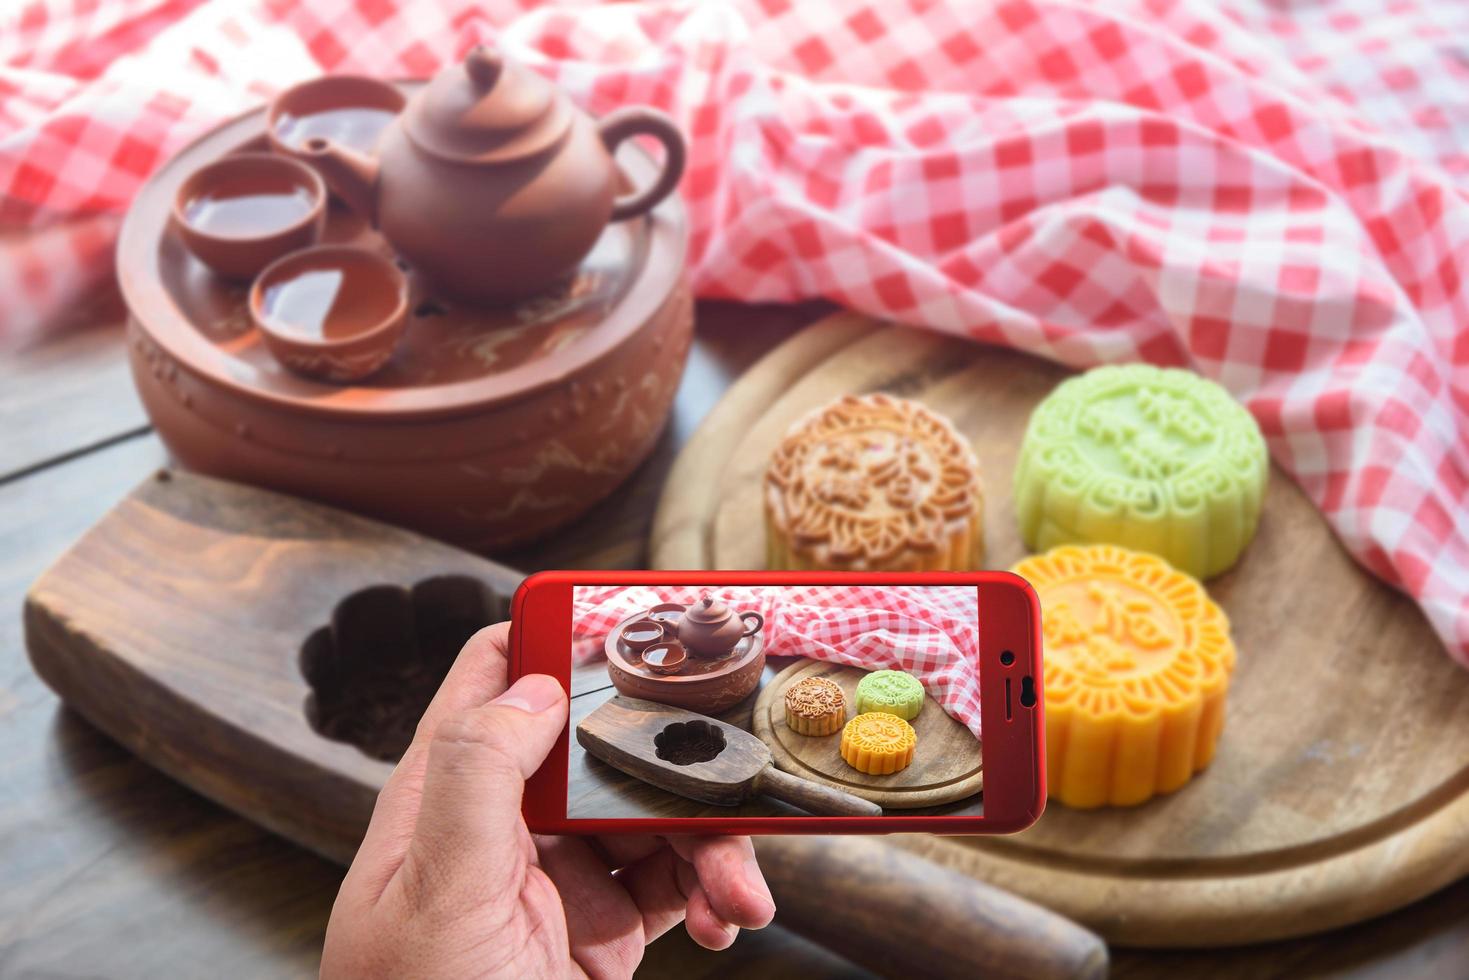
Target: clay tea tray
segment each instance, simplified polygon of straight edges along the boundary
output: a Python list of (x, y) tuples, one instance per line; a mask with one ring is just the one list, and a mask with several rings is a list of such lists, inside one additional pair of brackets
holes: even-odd
[[(248, 284), (223, 282), (187, 251), (169, 217), (177, 188), (197, 167), (233, 152), (267, 150), (264, 108), (225, 123), (195, 141), (157, 171), (137, 194), (120, 231), (116, 272), (131, 315), (129, 336), (134, 375), (149, 416), (177, 459), (197, 471), (320, 499), (481, 550), (533, 537), (572, 518), (615, 487), (653, 446), (678, 385), (692, 332), (692, 301), (683, 278), (686, 232), (681, 204), (674, 194), (644, 218), (609, 225), (576, 272), (544, 295), (507, 307), (466, 307), (435, 296), (410, 267), (410, 318), (403, 341), (387, 366), (363, 381), (341, 385), (314, 381), (281, 368), (247, 313)], [(355, 244), (392, 256), (382, 237), (336, 202), (329, 209), (324, 242)], [(653, 160), (634, 146), (618, 157), (628, 186), (646, 186), (657, 174)]]
[(658, 681), (676, 684), (717, 672), (733, 672), (763, 653), (765, 643), (763, 630), (747, 637), (742, 637), (728, 656), (719, 658), (702, 658), (691, 655), (676, 675), (658, 675), (642, 665), (640, 655), (632, 650), (621, 638), (623, 628), (644, 617), (646, 613), (638, 612), (619, 621), (604, 639), (604, 651), (609, 661), (624, 670)]
[[(1210, 768), (1176, 793), (1136, 807), (1081, 812), (1052, 803), (1036, 826), (1014, 837), (958, 839), (906, 836), (893, 841), (1063, 912), (1122, 944), (1167, 946), (1245, 943), (1322, 931), (1399, 908), (1469, 873), (1469, 674), (1452, 664), (1417, 608), (1355, 565), (1298, 487), (1274, 470), (1258, 534), (1234, 570), (1205, 584), (1230, 617), (1239, 655), (1218, 755)], [(843, 394), (885, 391), (918, 400), (953, 419), (974, 444), (984, 484), (988, 568), (1007, 568), (1024, 555), (1009, 494), (1015, 456), (1031, 410), (1069, 372), (1033, 357), (853, 315), (839, 315), (807, 329), (775, 350), (737, 381), (684, 448), (669, 477), (653, 529), (652, 560), (660, 568), (760, 568), (764, 563), (760, 485), (771, 451), (795, 418)]]
[[(840, 756), (840, 732), (827, 736), (805, 736), (791, 730), (785, 723), (784, 694), (789, 686), (807, 677), (822, 677), (837, 683), (845, 694), (848, 720), (853, 717), (857, 684), (868, 672), (848, 665), (804, 660), (789, 665), (761, 689), (752, 712), (752, 731), (769, 746), (777, 767), (802, 778), (828, 785), (879, 804), (886, 809), (912, 809), (930, 807), (975, 797), (983, 788), (982, 753), (980, 743), (965, 726), (948, 715), (934, 699), (926, 695), (923, 709), (911, 722), (918, 739), (913, 762), (901, 772), (888, 775), (870, 775), (852, 768)], [(971, 810), (981, 812), (982, 802), (975, 798), (972, 806), (944, 811), (945, 815), (963, 815)]]

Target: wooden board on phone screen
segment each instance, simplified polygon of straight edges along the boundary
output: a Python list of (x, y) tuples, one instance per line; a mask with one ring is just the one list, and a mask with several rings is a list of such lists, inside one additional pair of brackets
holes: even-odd
[[(1403, 906), (1469, 873), (1469, 674), (1452, 664), (1416, 606), (1355, 565), (1305, 495), (1277, 468), (1272, 475), (1258, 534), (1235, 569), (1205, 584), (1230, 617), (1240, 654), (1222, 739), (1214, 765), (1178, 792), (1137, 807), (1081, 812), (1053, 803), (1035, 827), (1011, 838), (894, 837), (893, 841), (1064, 912), (1121, 944), (1151, 946), (1223, 945), (1302, 935), (1351, 923)], [(915, 399), (950, 417), (975, 445), (984, 484), (987, 568), (1007, 568), (1024, 555), (1009, 494), (1014, 462), (1030, 411), (1069, 371), (1035, 357), (843, 313), (814, 325), (770, 353), (732, 387), (683, 450), (667, 482), (653, 529), (652, 562), (659, 568), (761, 568), (764, 560), (760, 487), (767, 459), (787, 428), (803, 414), (844, 394), (883, 391)]]
[[(752, 731), (770, 747), (776, 766), (801, 778), (827, 784), (876, 803), (890, 810), (907, 810), (974, 798), (972, 810), (977, 816), (983, 802), (976, 796), (983, 788), (982, 752), (979, 742), (965, 726), (948, 715), (931, 696), (926, 696), (924, 707), (911, 722), (918, 739), (912, 764), (900, 772), (886, 775), (865, 774), (847, 764), (840, 756), (840, 732), (827, 736), (805, 736), (791, 730), (785, 723), (784, 694), (788, 686), (808, 677), (823, 677), (836, 683), (844, 690), (847, 720), (853, 718), (857, 684), (869, 672), (849, 665), (801, 659), (790, 665), (759, 691), (752, 714)], [(972, 809), (966, 806), (947, 815), (967, 815)]]

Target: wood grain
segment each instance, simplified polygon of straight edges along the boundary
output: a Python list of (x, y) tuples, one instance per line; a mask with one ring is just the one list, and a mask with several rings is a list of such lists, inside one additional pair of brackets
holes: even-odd
[[(25, 612), (27, 644), (36, 672), (86, 719), (154, 765), (222, 804), (325, 856), (344, 861), (354, 851), (359, 815), (368, 811), (393, 763), (371, 757), (352, 744), (323, 737), (308, 721), (307, 704), (313, 693), (300, 660), (308, 639), (330, 625), (338, 643), (347, 644), (339, 604), (364, 589), (407, 589), (446, 575), (463, 576), (508, 597), (521, 577), (498, 565), (395, 528), (273, 493), (164, 470), (136, 489), (53, 565), (28, 592)], [(330, 667), (339, 672), (370, 670), (373, 652), (345, 644), (336, 653), (364, 658)]]
[(0, 481), (13, 478), (50, 462), (146, 432), (148, 422), (134, 389), (126, 360), (122, 327), (126, 312), (115, 289), (108, 289), (67, 311), (62, 321), (49, 326), (31, 344), (17, 351), (0, 351), (0, 419), (4, 420), (4, 437), (0, 439)]
[[(881, 816), (881, 807), (834, 787), (811, 782), (774, 769), (769, 748), (751, 733), (714, 718), (654, 702), (620, 696), (609, 699), (575, 726), (576, 740), (587, 752), (626, 773), (677, 795), (723, 807), (736, 806), (752, 797), (767, 796), (795, 806), (809, 814), (833, 816)], [(569, 816), (595, 817), (601, 814), (577, 812), (568, 807)]]
[[(1210, 770), (1177, 793), (1136, 808), (1082, 813), (1054, 804), (1035, 828), (1014, 837), (963, 841), (921, 839), (920, 851), (1076, 917), (1119, 943), (1168, 946), (1241, 943), (1309, 933), (1375, 916), (1429, 894), (1469, 872), (1469, 676), (1449, 662), (1417, 608), (1354, 565), (1301, 491), (1275, 470), (1257, 537), (1234, 570), (1207, 585), (1230, 616), (1240, 655), (1219, 755)], [(1032, 407), (1066, 374), (1065, 369), (1019, 354), (840, 314), (821, 325), (823, 355), (813, 360), (808, 347), (779, 347), (731, 388), (732, 406), (713, 411), (674, 468), (654, 526), (679, 531), (653, 538), (656, 567), (750, 568), (762, 565), (759, 485), (766, 460), (784, 431), (800, 415), (845, 393), (883, 390), (918, 399), (950, 417), (974, 441), (986, 490), (987, 567), (1005, 568), (1024, 555), (1007, 492), (1019, 440)], [(781, 393), (771, 400), (734, 397), (753, 390)]]
[[(982, 753), (979, 742), (967, 728), (944, 712), (933, 698), (926, 696), (924, 708), (911, 722), (918, 739), (913, 763), (901, 772), (888, 775), (870, 775), (852, 768), (840, 756), (840, 733), (822, 737), (807, 737), (794, 732), (785, 724), (784, 693), (790, 685), (808, 677), (822, 677), (837, 683), (845, 694), (848, 718), (852, 718), (858, 684), (868, 671), (842, 664), (798, 659), (759, 691), (752, 713), (752, 731), (769, 746), (776, 765), (787, 772), (843, 790), (872, 801), (888, 809), (911, 809), (934, 806), (972, 798), (983, 789)], [(969, 807), (949, 811), (951, 815), (982, 814), (982, 800), (974, 799)]]

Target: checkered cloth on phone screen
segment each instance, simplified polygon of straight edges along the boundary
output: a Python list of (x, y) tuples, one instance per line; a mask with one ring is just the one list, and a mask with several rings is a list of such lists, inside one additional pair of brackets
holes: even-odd
[(669, 587), (575, 586), (573, 590), (573, 656), (579, 663), (602, 655), (604, 638), (620, 621), (662, 602), (694, 603), (707, 591), (737, 612), (758, 611), (763, 617), (767, 656), (799, 656), (869, 668), (906, 670), (919, 678), (928, 694), (979, 737), (980, 729), (978, 607), (976, 588), (969, 586), (840, 586)]
[(143, 180), (191, 137), (292, 83), (325, 71), (427, 77), (483, 39), (555, 79), (595, 114), (640, 102), (668, 109), (691, 139), (683, 192), (691, 227), (690, 277), (699, 295), (757, 302), (823, 297), (864, 313), (1032, 352), (1077, 367), (1136, 360), (1191, 367), (1225, 385), (1258, 418), (1275, 461), (1300, 484), (1359, 563), (1416, 599), (1456, 660), (1469, 665), (1469, 106), (1469, 3), (1464, 0), (1096, 0), (748, 0), (539, 5), (515, 0), (23, 0), (0, 6), (0, 226), (45, 231), (0, 237), (0, 345), (33, 330), (104, 274), (118, 217)]

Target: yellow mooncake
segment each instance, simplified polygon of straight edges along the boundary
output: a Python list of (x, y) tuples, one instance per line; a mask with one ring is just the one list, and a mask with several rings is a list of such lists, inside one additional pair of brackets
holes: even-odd
[(1175, 791), (1211, 762), (1225, 720), (1225, 699), (1236, 656), (1227, 618), (1196, 580), (1156, 556), (1111, 545), (1064, 546), (1019, 562), (1013, 569), (1035, 588), (1042, 608), (1048, 787), (1050, 797), (1075, 808), (1138, 804), (1157, 794)]
[(912, 762), (916, 748), (916, 733), (908, 722), (894, 715), (883, 712), (870, 712), (857, 715), (842, 730), (840, 752), (843, 759), (854, 768), (868, 774), (890, 774), (903, 770)]

